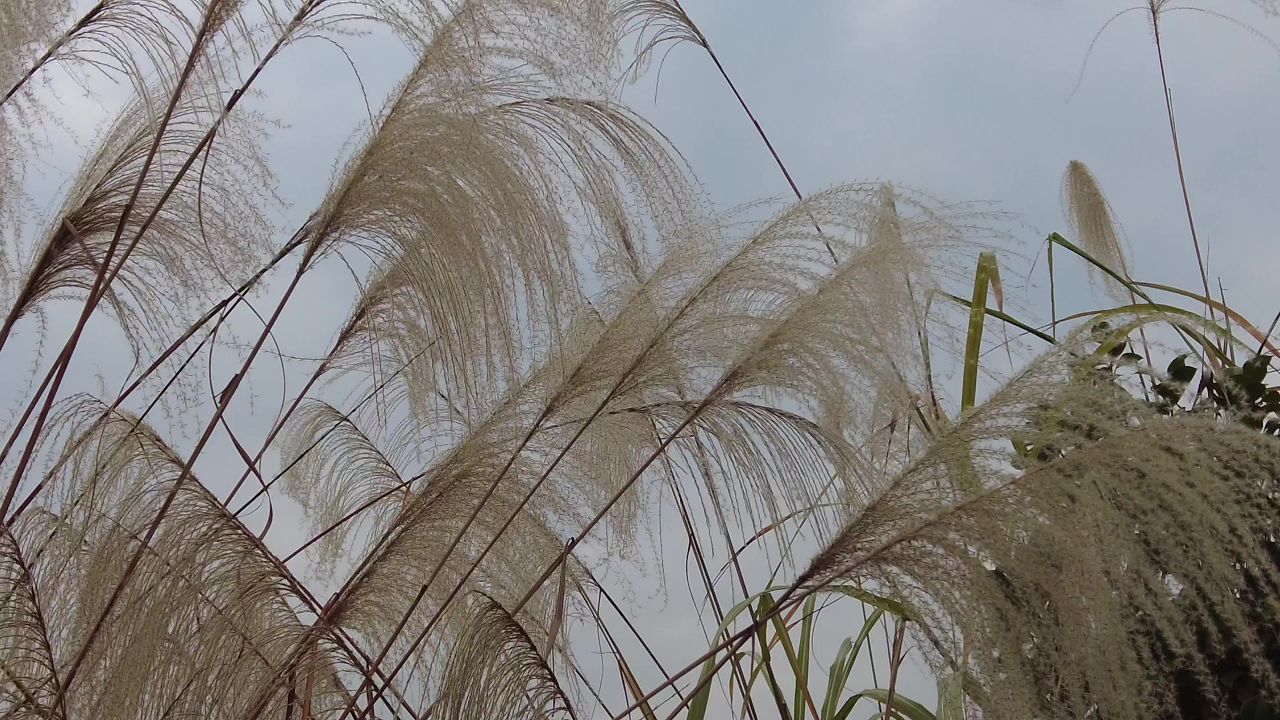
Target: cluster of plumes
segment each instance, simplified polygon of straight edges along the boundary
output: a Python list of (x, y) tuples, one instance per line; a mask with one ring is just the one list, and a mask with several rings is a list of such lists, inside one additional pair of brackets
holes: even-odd
[[(782, 211), (736, 240), (706, 228), (671, 241), (656, 268), (578, 308), (551, 351), (501, 395), (460, 410), (445, 355), (426, 354), (418, 361), (440, 369), (412, 375), (381, 406), (347, 416), (317, 404), (300, 417), (285, 459), (313, 450), (289, 472), (288, 489), (304, 507), (317, 533), (362, 507), (361, 522), (328, 535), (317, 560), (366, 558), (331, 606), (333, 620), (388, 651), (391, 664), (411, 664), (421, 676), (431, 676), (445, 648), (455, 645), (466, 591), (480, 591), (513, 610), (531, 590), (539, 589), (515, 616), (534, 635), (544, 635), (555, 613), (554, 583), (539, 584), (541, 574), (562, 556), (564, 537), (577, 535), (597, 512), (609, 510), (594, 536), (615, 556), (634, 552), (632, 539), (653, 489), (675, 480), (702, 497), (708, 523), (764, 525), (793, 510), (858, 494), (858, 449), (874, 431), (909, 413), (910, 392), (885, 392), (919, 368), (915, 335), (898, 333), (913, 315), (898, 292), (880, 296), (867, 292), (896, 278), (925, 294), (935, 287), (929, 254), (966, 237), (965, 219), (881, 184), (840, 186)], [(830, 527), (842, 517), (837, 509), (815, 512), (814, 526)], [(401, 628), (432, 630), (423, 639)]]
[[(3, 649), (15, 666), (0, 682), (21, 713), (67, 716), (340, 717), (345, 707), (400, 702), (450, 718), (571, 714), (559, 682), (530, 638), (551, 636), (567, 610), (546, 572), (567, 564), (563, 587), (579, 587), (582, 573), (564, 543), (590, 526), (589, 548), (623, 556), (666, 483), (699, 495), (709, 526), (762, 527), (799, 508), (814, 508), (811, 526), (829, 536), (845, 528), (807, 577), (868, 582), (911, 602), (941, 661), (965, 667), (991, 716), (1136, 716), (1159, 707), (1166, 665), (1204, 663), (1194, 650), (1204, 633), (1248, 638), (1231, 590), (1252, 584), (1269, 592), (1277, 581), (1258, 522), (1270, 512), (1274, 455), (1260, 438), (1203, 419), (1158, 417), (1080, 370), (1069, 352), (1055, 353), (955, 425), (915, 420), (930, 415), (925, 321), (931, 296), (947, 279), (936, 258), (975, 242), (989, 217), (880, 183), (839, 185), (755, 223), (708, 220), (676, 154), (659, 133), (606, 95), (630, 67), (618, 57), (618, 39), (633, 32), (645, 56), (670, 39), (704, 43), (676, 3), (475, 0), (408, 15), (412, 2), (333, 3), (388, 18), (421, 56), (368, 129), (324, 200), (295, 234), (299, 275), (338, 256), (369, 276), (316, 374), (379, 390), (376, 400), (350, 411), (309, 399), (286, 426), (284, 486), (322, 540), (305, 553), (327, 586), (319, 601), (195, 476), (173, 489), (184, 462), (142, 421), (85, 399), (67, 403), (45, 440), (44, 493), (0, 539)], [(160, 136), (159, 151), (120, 238), (141, 238), (107, 298), (132, 337), (170, 339), (182, 301), (205, 298), (222, 278), (238, 283), (267, 237), (248, 192), (260, 165), (215, 104), (224, 45), (211, 44)], [(116, 232), (178, 73), (169, 73), (111, 129), (20, 277), (14, 320), (59, 295), (83, 296)], [(1122, 258), (1106, 204), (1083, 166), (1072, 165), (1067, 184), (1079, 233), (1101, 258)], [(100, 631), (92, 628), (159, 510), (171, 493), (174, 500)], [(201, 5), (207, 25), (247, 40), (237, 1)], [(223, 123), (211, 150), (162, 202), (179, 169), (215, 123)], [(306, 29), (267, 24), (296, 38), (348, 17), (323, 7)], [(933, 435), (926, 451), (899, 438), (908, 426)], [(1025, 451), (1017, 468), (1003, 445), (1013, 437)], [(1261, 656), (1244, 648), (1268, 683)]]
[[(656, 267), (579, 308), (535, 367), (519, 374), (499, 397), (461, 411), (450, 398), (449, 354), (421, 358), (439, 371), (408, 378), (375, 409), (350, 415), (320, 403), (304, 406), (287, 459), (320, 442), (292, 471), (289, 486), (320, 527), (373, 500), (361, 530), (321, 554), (362, 558), (353, 578), (324, 610), (198, 480), (188, 478), (62, 704), (68, 717), (105, 702), (121, 717), (162, 713), (168, 706), (211, 717), (238, 717), (264, 708), (277, 715), (302, 702), (317, 716), (339, 715), (368, 661), (347, 656), (333, 632), (369, 649), (391, 648), (383, 667), (413, 663), (401, 677), (421, 705), (484, 691), (508, 697), (519, 675), (540, 662), (526, 637), (545, 637), (556, 623), (555, 587), (546, 587), (515, 615), (508, 613), (563, 551), (563, 541), (623, 489), (632, 493), (608, 515), (606, 537), (620, 546), (642, 516), (636, 497), (647, 486), (676, 476), (760, 522), (818, 500), (834, 476), (841, 494), (851, 494), (860, 428), (874, 426), (883, 401), (861, 401), (868, 388), (895, 382), (911, 344), (888, 335), (906, 309), (865, 292), (896, 273), (923, 291), (930, 287), (929, 252), (962, 240), (964, 223), (881, 184), (838, 187), (782, 212), (735, 240), (704, 229), (673, 241)], [(14, 597), (37, 597), (7, 633), (38, 708), (50, 708), (58, 680), (47, 668), (67, 668), (124, 570), (123, 565), (178, 475), (183, 461), (144, 423), (90, 400), (76, 400), (52, 424), (43, 500), (24, 513), (15, 533)], [(486, 592), (497, 603), (477, 612), (472, 591)], [(326, 612), (324, 625), (307, 630), (306, 612)], [(430, 637), (415, 646), (415, 631), (434, 624)], [(433, 436), (455, 439), (437, 447), (425, 441)], [(474, 675), (480, 657), (493, 664)]]
[(1276, 616), (1280, 574), (1274, 538), (1280, 458), (1275, 441), (1230, 420), (1180, 415), (1169, 417), (1130, 397), (1094, 369), (1081, 341), (1047, 355), (940, 436), (924, 454), (909, 460), (897, 475), (873, 491), (840, 536), (815, 559), (805, 577), (816, 582), (842, 578), (879, 587), (909, 603), (939, 666), (968, 673), (969, 692), (987, 717), (1110, 718), (1176, 715), (1176, 679), (1190, 677), (1210, 695), (1218, 685), (1210, 670), (1212, 659), (1231, 647), (1265, 696), (1276, 696), (1280, 681), (1265, 649), (1271, 629), (1253, 619)]
[[(49, 425), (43, 494), (17, 524), (12, 586), (45, 614), (14, 625), (15, 654), (40, 658), (31, 628), (47, 628), (50, 660), (24, 665), (33, 706), (76, 714), (100, 701), (126, 717), (162, 709), (230, 717), (305, 703), (308, 713), (333, 714), (377, 655), (423, 703), (451, 677), (437, 659), (467, 652), (473, 591), (483, 591), (538, 637), (558, 624), (563, 602), (539, 577), (564, 555), (564, 539), (608, 512), (593, 541), (623, 549), (641, 521), (644, 494), (665, 481), (689, 482), (711, 500), (716, 522), (773, 520), (794, 508), (849, 494), (861, 428), (888, 424), (890, 403), (873, 390), (919, 371), (900, 332), (907, 309), (892, 277), (927, 293), (932, 286), (930, 253), (961, 241), (969, 231), (961, 214), (879, 184), (836, 187), (738, 236), (703, 216), (678, 155), (657, 132), (606, 95), (626, 69), (616, 47), (637, 9), (606, 3), (495, 0), (463, 3), (395, 24), (419, 45), (420, 57), (307, 222), (295, 232), (300, 274), (338, 254), (371, 274), (317, 374), (356, 376), (370, 386), (391, 380), (375, 402), (352, 413), (308, 400), (288, 428), (286, 485), (317, 532), (339, 525), (310, 556), (320, 569), (351, 577), (323, 608), (195, 476), (173, 490), (183, 463), (146, 424), (100, 405), (74, 402)], [(174, 55), (108, 132), (19, 276), (10, 324), (57, 296), (85, 296), (109, 246), (135, 247), (105, 299), (133, 338), (170, 339), (181, 301), (204, 299), (222, 279), (238, 282), (267, 235), (242, 192), (262, 190), (246, 178), (260, 167), (214, 99), (225, 94), (222, 33), (245, 39), (240, 2), (207, 5), (188, 28), (192, 62)], [(126, 564), (170, 493), (175, 498), (100, 632), (90, 626), (129, 570)], [(63, 697), (53, 668), (79, 672)], [(196, 152), (215, 125), (219, 131), (205, 155)], [(357, 678), (335, 676), (339, 655)], [(401, 4), (370, 3), (385, 16)], [(160, 128), (171, 95), (175, 112)]]

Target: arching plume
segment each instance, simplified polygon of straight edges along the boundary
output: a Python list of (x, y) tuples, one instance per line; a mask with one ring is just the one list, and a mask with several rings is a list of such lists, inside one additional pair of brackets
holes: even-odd
[[(645, 237), (649, 227), (686, 212), (678, 201), (688, 196), (683, 169), (659, 134), (629, 113), (602, 98), (574, 96), (600, 85), (587, 75), (601, 64), (584, 64), (575, 73), (563, 54), (590, 53), (608, 37), (592, 18), (596, 10), (575, 15), (561, 4), (507, 0), (462, 3), (429, 41), (415, 69), (396, 92), (363, 147), (337, 180), (315, 219), (313, 254), (357, 249), (377, 265), (379, 275), (354, 313), (365, 318), (379, 316), (378, 303), (393, 302), (415, 308), (441, 359), (441, 369), (459, 402), (475, 398), (478, 378), (506, 389), (515, 370), (527, 369), (536, 358), (523, 355), (520, 348), (541, 347), (579, 300), (579, 256), (610, 256), (614, 250), (596, 244)], [(347, 340), (359, 347), (397, 339), (397, 328), (365, 322)], [(529, 30), (554, 25), (557, 31), (538, 38)], [(403, 347), (396, 352), (403, 359), (423, 348)]]
[[(362, 512), (354, 523), (345, 523), (326, 537), (319, 549), (318, 557), (325, 568), (332, 569), (337, 561), (346, 556), (348, 534), (378, 520), (406, 500), (410, 491), (408, 480), (398, 468), (406, 465), (406, 458), (387, 455), (357, 424), (355, 420), (327, 403), (315, 401), (304, 405), (294, 419), (293, 435), (281, 450), (284, 458), (303, 458), (285, 476), (284, 490), (301, 504), (309, 516), (313, 534), (319, 533), (360, 508), (373, 503), (372, 511)], [(392, 451), (411, 452), (414, 446), (408, 443), (384, 443)]]
[(639, 78), (657, 53), (664, 45), (671, 46), (687, 41), (704, 48), (708, 45), (706, 39), (691, 20), (679, 3), (671, 0), (625, 0), (618, 5), (618, 13), (626, 30), (636, 38), (636, 49), (631, 78)]
[(493, 599), (481, 594), (472, 597), (467, 625), (450, 652), (435, 711), (443, 720), (480, 720), (499, 716), (520, 720), (537, 720), (556, 718), (576, 718), (574, 710), (554, 674), (526, 631)]
[[(226, 291), (225, 277), (238, 277), (244, 267), (255, 267), (264, 254), (269, 225), (262, 216), (261, 197), (271, 195), (271, 180), (256, 153), (253, 122), (225, 124), (219, 149), (197, 173), (189, 173), (166, 198), (175, 170), (191, 153), (219, 108), (209, 106), (198, 89), (184, 96), (161, 135), (158, 151), (134, 204), (128, 202), (160, 128), (153, 106), (166, 103), (170, 91), (161, 86), (130, 103), (107, 131), (30, 258), (24, 264), (0, 336), (6, 340), (20, 319), (38, 312), (48, 300), (64, 297), (82, 299), (93, 285), (127, 206), (132, 208), (121, 239), (126, 244), (146, 227), (145, 234), (110, 289), (106, 300), (130, 338), (138, 344), (155, 343), (172, 335), (172, 324), (183, 320), (214, 291)], [(158, 206), (154, 221), (147, 221)]]
[[(247, 534), (197, 481), (185, 484), (163, 526), (141, 558), (134, 583), (127, 586), (77, 680), (56, 705), (70, 717), (86, 714), (107, 718), (196, 713), (234, 719), (249, 708), (247, 689), (272, 680), (306, 630), (295, 615), (299, 602), (290, 585)], [(53, 643), (56, 667), (65, 667), (80, 648), (130, 555), (121, 549), (134, 549), (182, 465), (181, 459), (135, 418), (116, 412), (103, 417), (101, 403), (81, 397), (63, 409), (64, 430), (83, 418), (90, 421), (71, 433), (66, 452), (56, 455), (50, 470), (51, 502), (25, 515), (18, 530), (30, 548), (28, 585), (46, 583), (59, 589), (42, 603), (43, 623)], [(329, 649), (313, 656), (298, 675), (310, 674), (311, 698), (317, 709), (346, 701)], [(283, 695), (273, 712), (283, 712)]]

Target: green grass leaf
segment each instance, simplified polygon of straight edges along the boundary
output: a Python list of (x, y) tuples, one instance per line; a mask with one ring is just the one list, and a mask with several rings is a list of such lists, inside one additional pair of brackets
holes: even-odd
[[(972, 408), (976, 401), (976, 388), (989, 288), (999, 287), (999, 272), (995, 253), (988, 251), (980, 255), (975, 273), (974, 286), (971, 300), (969, 301), (970, 313), (964, 357), (961, 409), (962, 413)], [(1003, 292), (997, 291), (997, 301), (1001, 298)]]

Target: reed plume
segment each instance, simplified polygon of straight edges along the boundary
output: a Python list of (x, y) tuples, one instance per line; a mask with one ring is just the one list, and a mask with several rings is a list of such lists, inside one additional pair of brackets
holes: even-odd
[[(1063, 203), (1068, 224), (1086, 251), (1100, 263), (1125, 278), (1130, 278), (1130, 260), (1112, 208), (1091, 171), (1083, 162), (1073, 160), (1069, 163), (1063, 179)], [(1121, 305), (1134, 302), (1133, 295), (1121, 282), (1090, 264), (1090, 273), (1094, 281), (1102, 284), (1108, 296)]]
[(500, 716), (519, 718), (536, 718), (577, 717), (555, 676), (527, 633), (497, 602), (478, 594), (465, 631), (450, 653), (437, 707), (441, 717), (451, 720), (479, 719)]
[[(264, 238), (270, 225), (265, 220), (261, 189), (268, 180), (253, 136), (259, 131), (253, 122), (231, 123), (223, 128), (227, 149), (212, 156), (198, 177), (188, 175), (171, 193), (172, 169), (190, 154), (216, 112), (197, 91), (180, 102), (172, 119), (161, 129), (153, 107), (171, 92), (163, 85), (132, 101), (107, 131), (16, 280), (14, 295), (0, 335), (0, 347), (22, 318), (38, 313), (50, 299), (87, 296), (108, 256), (123, 210), (132, 209), (124, 233), (144, 236), (107, 295), (109, 306), (131, 340), (140, 346), (159, 342), (201, 302), (226, 286), (221, 278), (239, 275), (239, 268), (258, 264), (265, 255)], [(135, 199), (132, 192), (154, 143), (159, 149)]]

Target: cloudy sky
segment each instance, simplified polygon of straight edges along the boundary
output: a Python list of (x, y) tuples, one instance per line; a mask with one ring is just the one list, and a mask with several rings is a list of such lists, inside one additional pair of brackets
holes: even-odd
[[(920, 189), (947, 201), (989, 201), (1011, 215), (1005, 229), (1021, 242), (1005, 259), (1006, 281), (1026, 278), (1018, 307), (1037, 324), (1048, 318), (1041, 242), (1048, 232), (1064, 229), (1059, 182), (1069, 160), (1080, 159), (1092, 167), (1125, 227), (1136, 277), (1191, 288), (1199, 286), (1175, 168), (1150, 27), (1142, 12), (1116, 16), (1127, 4), (1103, 0), (689, 0), (685, 7), (711, 43), (805, 192), (848, 180), (885, 179)], [(1203, 0), (1202, 9), (1230, 15), (1245, 26), (1193, 9), (1167, 13), (1164, 45), (1193, 207), (1209, 255), (1211, 279), (1220, 280), (1230, 303), (1257, 324), (1266, 325), (1280, 306), (1275, 277), (1280, 270), (1280, 204), (1275, 197), (1280, 185), (1280, 51), (1266, 36), (1280, 38), (1280, 23), (1246, 0)], [(658, 79), (651, 75), (629, 91), (628, 100), (681, 148), (711, 198), (722, 207), (788, 192), (783, 179), (706, 55), (693, 45), (672, 50)], [(317, 42), (304, 51), (284, 55), (264, 76), (254, 106), (282, 122), (270, 147), (283, 190), (298, 218), (326, 189), (337, 155), (365, 114), (356, 79), (344, 56)], [(348, 46), (374, 107), (406, 69), (407, 55), (376, 37), (351, 39)], [(688, 607), (673, 597), (670, 605), (642, 603), (641, 615), (676, 658), (698, 652), (692, 615), (671, 616), (668, 607)], [(328, 341), (307, 337), (308, 318), (347, 313), (342, 294), (316, 285), (304, 288), (292, 325), (300, 348)], [(72, 134), (84, 138), (103, 118), (104, 109), (71, 89), (60, 92)], [(72, 156), (58, 140), (48, 156), (50, 189)], [(111, 376), (111, 362), (106, 368), (83, 366), (72, 384), (92, 388), (99, 370)], [(266, 422), (249, 407), (237, 407), (233, 422), (251, 428)], [(1064, 311), (1095, 306), (1087, 291), (1069, 291)], [(1084, 288), (1084, 273), (1066, 268), (1063, 281)], [(274, 407), (269, 380), (260, 401)], [(930, 686), (919, 677), (912, 684), (924, 695)]]
[[(1099, 38), (1073, 96), (1090, 43), (1099, 30), (1124, 4), (1102, 1), (857, 1), (784, 3), (771, 2), (695, 3), (690, 8), (805, 190), (849, 179), (882, 178), (917, 186), (948, 200), (992, 200), (1021, 218), (1028, 252), (1050, 231), (1064, 229), (1059, 200), (1061, 174), (1070, 159), (1081, 159), (1094, 170), (1121, 219), (1132, 247), (1135, 275), (1194, 288), (1196, 271), (1179, 192), (1151, 32), (1141, 12), (1119, 17)], [(1280, 55), (1265, 39), (1202, 12), (1180, 11), (1167, 14), (1164, 45), (1194, 211), (1210, 255), (1211, 277), (1220, 277), (1229, 297), (1261, 323), (1280, 305), (1272, 277), (1280, 265), (1280, 245), (1273, 239), (1280, 206), (1275, 200), (1280, 145), (1274, 139), (1280, 99)], [(663, 75), (655, 116), (683, 148), (717, 197), (736, 200), (785, 189), (745, 120), (733, 117), (732, 99), (694, 47), (674, 54)], [(1249, 3), (1217, 1), (1209, 5), (1273, 36), (1280, 28)]]

